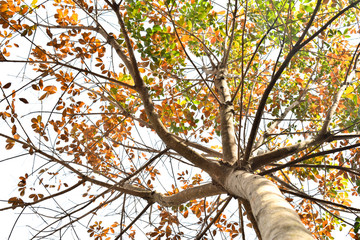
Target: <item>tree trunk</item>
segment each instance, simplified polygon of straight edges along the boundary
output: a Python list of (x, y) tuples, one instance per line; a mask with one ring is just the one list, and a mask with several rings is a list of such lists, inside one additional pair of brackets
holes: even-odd
[(309, 231), (303, 225), (298, 215), (290, 204), (285, 199), (277, 187), (269, 180), (261, 176), (252, 174), (244, 171), (235, 171), (229, 175), (225, 181), (224, 188), (233, 195), (243, 198), (249, 201), (251, 205), (252, 211), (258, 225), (263, 240), (302, 240), (313, 239)]

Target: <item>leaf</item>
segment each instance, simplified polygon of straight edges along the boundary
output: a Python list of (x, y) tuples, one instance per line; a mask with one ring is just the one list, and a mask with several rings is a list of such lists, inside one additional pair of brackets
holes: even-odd
[(12, 130), (12, 135), (15, 135), (17, 131), (17, 129), (16, 125), (13, 125)]
[(14, 144), (14, 142), (11, 142), (9, 143), (5, 146), (6, 151), (7, 150), (9, 150), (13, 148)]
[(295, 78), (296, 82), (300, 83), (301, 84), (302, 84), (304, 80), (300, 78), (296, 78), (296, 80)]
[[(13, 197), (9, 199), (8, 202), (10, 204), (12, 204), (12, 209), (14, 209), (18, 206), (24, 204), (23, 200), (21, 198)], [(23, 205), (22, 207), (24, 207)]]
[(27, 99), (23, 98), (19, 98), (20, 101), (26, 104), (28, 104), (29, 103)]
[(40, 89), (38, 85), (34, 84), (31, 85), (34, 90), (39, 91)]
[(310, 12), (308, 13), (312, 13), (314, 10), (311, 6), (307, 5), (304, 6), (305, 11)]
[(153, 28), (154, 33), (155, 32), (157, 32), (161, 31), (161, 27), (159, 25), (155, 25)]
[(49, 96), (49, 94), (47, 91), (46, 93), (42, 95), (39, 99), (40, 100), (42, 100)]
[(167, 225), (166, 230), (166, 236), (170, 236), (172, 232), (172, 230), (169, 225)]
[(43, 91), (45, 91), (49, 93), (49, 94), (53, 94), (56, 93), (57, 89), (57, 87), (55, 86), (48, 86), (44, 88)]
[(72, 14), (71, 18), (74, 22), (78, 22), (78, 14), (74, 13), (75, 14)]
[(38, 0), (33, 0), (31, 3), (31, 7), (34, 8), (36, 7), (36, 4)]
[(11, 85), (10, 81), (9, 83), (5, 84), (3, 87), (4, 89), (8, 89)]
[(353, 96), (356, 94), (353, 94), (354, 90), (354, 87), (352, 86), (348, 86), (344, 92), (344, 97), (349, 99), (353, 99)]
[(51, 32), (49, 28), (46, 28), (46, 32), (49, 37), (52, 38), (53, 38), (53, 34)]
[(348, 86), (344, 92), (345, 95), (347, 95), (353, 92), (354, 91), (354, 87), (352, 86)]
[(359, 232), (360, 228), (360, 217), (356, 217), (354, 227), (354, 232), (357, 233)]
[(191, 30), (193, 26), (192, 27), (192, 22), (190, 21), (187, 22), (188, 28), (189, 29)]
[(43, 89), (43, 80), (41, 78), (39, 81), (39, 85), (40, 89)]
[(23, 6), (20, 12), (19, 11), (20, 15), (25, 15), (29, 8), (28, 6), (24, 6), (24, 8)]

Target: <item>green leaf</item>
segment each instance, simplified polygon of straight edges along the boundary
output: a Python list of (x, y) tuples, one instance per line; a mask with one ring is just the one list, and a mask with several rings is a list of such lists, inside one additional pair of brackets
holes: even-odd
[(313, 8), (308, 5), (307, 5), (305, 6), (304, 7), (305, 11), (309, 12), (310, 13), (311, 13), (315, 10)]
[(111, 88), (110, 90), (112, 94), (113, 93), (115, 96), (117, 94), (117, 90), (119, 89), (112, 87)]
[(161, 27), (159, 25), (155, 25), (153, 28), (154, 33), (155, 32), (157, 32), (161, 31)]
[(192, 22), (189, 20), (188, 19), (187, 24), (189, 29), (191, 30), (192, 28)]
[(356, 217), (354, 227), (354, 232), (357, 233), (359, 232), (360, 228), (360, 217)]

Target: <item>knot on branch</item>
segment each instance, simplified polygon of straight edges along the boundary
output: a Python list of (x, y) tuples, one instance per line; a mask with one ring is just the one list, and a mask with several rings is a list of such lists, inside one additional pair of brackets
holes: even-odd
[(229, 100), (224, 103), (224, 104), (228, 106), (233, 106), (233, 102)]
[(115, 39), (113, 35), (108, 35), (107, 38), (107, 43), (109, 44), (113, 43)]
[(221, 103), (220, 104), (221, 106), (226, 107), (233, 107), (233, 102), (229, 100)]

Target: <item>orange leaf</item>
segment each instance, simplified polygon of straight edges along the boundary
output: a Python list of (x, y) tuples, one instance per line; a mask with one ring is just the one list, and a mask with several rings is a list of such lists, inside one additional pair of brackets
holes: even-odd
[(188, 216), (189, 211), (187, 210), (186, 210), (183, 215), (186, 219)]
[(28, 6), (24, 6), (24, 8), (22, 8), (22, 11), (21, 9), (19, 13), (22, 15), (24, 15), (28, 10), (29, 9)]
[(15, 124), (12, 128), (12, 134), (15, 135), (17, 130), (16, 126)]
[(301, 84), (302, 84), (304, 80), (300, 78), (296, 78), (296, 80), (295, 78), (296, 82), (300, 83)]
[(1, 2), (0, 8), (0, 12), (4, 12), (9, 10), (9, 7), (7, 3), (5, 2)]
[(8, 143), (5, 147), (6, 150), (10, 150), (14, 145), (14, 142), (10, 142), (12, 143)]
[(49, 94), (53, 94), (56, 93), (57, 89), (56, 86), (48, 86), (43, 89), (43, 90), (49, 93)]
[(47, 91), (46, 93), (42, 95), (39, 99), (40, 100), (42, 100), (49, 96), (49, 94)]
[(303, 71), (306, 73), (312, 72), (312, 68), (307, 68)]

